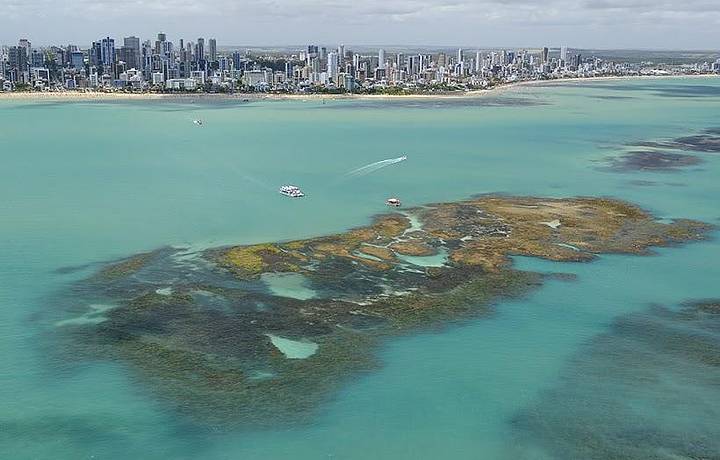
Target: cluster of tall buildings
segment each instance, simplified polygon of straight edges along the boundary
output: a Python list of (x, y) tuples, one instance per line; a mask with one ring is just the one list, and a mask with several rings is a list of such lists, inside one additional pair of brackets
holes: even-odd
[(533, 52), (525, 50), (515, 51), (470, 51), (459, 49), (454, 53), (447, 52), (408, 54), (401, 52), (388, 53), (383, 49), (378, 50), (376, 54), (355, 53), (341, 45), (335, 50), (329, 51), (311, 44), (306, 51), (299, 54), (299, 60), (302, 64), (296, 67), (293, 74), (287, 74), (296, 81), (329, 86), (346, 87), (367, 81), (387, 85), (410, 84), (445, 84), (464, 83), (475, 85), (493, 79), (520, 78), (530, 78), (561, 71), (580, 71), (597, 68), (598, 63), (594, 61), (591, 67), (586, 67), (581, 55), (575, 54), (569, 60), (566, 46), (562, 48), (561, 57), (551, 57), (547, 47)]
[[(5, 90), (28, 86), (38, 89), (99, 88), (125, 90), (239, 90), (301, 92), (322, 91), (354, 91), (385, 88), (481, 87), (500, 82), (546, 78), (633, 74), (642, 70), (639, 64), (606, 61), (593, 57), (586, 57), (563, 46), (554, 50), (544, 47), (534, 50), (458, 50), (427, 53), (378, 50), (370, 52), (356, 52), (342, 45), (332, 48), (314, 45), (292, 52), (268, 52), (262, 55), (237, 50), (219, 51), (216, 39), (199, 38), (194, 41), (169, 41), (165, 33), (159, 33), (155, 40), (142, 40), (136, 36), (125, 37), (121, 43), (110, 37), (100, 38), (85, 49), (74, 45), (33, 48), (28, 39), (20, 39), (17, 46), (1, 47), (0, 52), (0, 82)], [(685, 71), (720, 72), (720, 60), (713, 63), (699, 64)]]
[(114, 38), (106, 37), (93, 42), (88, 48), (81, 48), (75, 45), (47, 47), (35, 50), (27, 39), (20, 39), (18, 46), (2, 47), (0, 51), (0, 79), (8, 85), (31, 85), (35, 87), (46, 87), (61, 86), (67, 89), (108, 87), (121, 88), (125, 87), (145, 89), (152, 85), (161, 86), (171, 80), (192, 80), (195, 86), (205, 85), (206, 77), (231, 69), (229, 57), (219, 56), (216, 39), (198, 38), (195, 42), (180, 40), (178, 44), (169, 41), (164, 33), (159, 33), (154, 41), (141, 39), (134, 36), (126, 37), (118, 44)]

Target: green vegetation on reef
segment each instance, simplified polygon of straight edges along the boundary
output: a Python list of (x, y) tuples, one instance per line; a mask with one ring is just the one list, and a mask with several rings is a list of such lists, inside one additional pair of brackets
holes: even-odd
[(152, 253), (141, 253), (114, 263), (100, 270), (96, 276), (99, 278), (104, 278), (108, 279), (124, 277), (133, 273), (145, 265), (153, 255)]
[[(540, 285), (546, 275), (519, 271), (512, 267), (512, 255), (536, 256), (559, 261), (586, 261), (603, 252), (646, 253), (648, 248), (704, 238), (711, 226), (687, 219), (663, 224), (638, 207), (614, 200), (593, 198), (555, 199), (485, 196), (473, 200), (431, 205), (397, 214), (378, 215), (371, 224), (339, 234), (295, 241), (217, 248), (198, 253), (195, 269), (174, 263), (175, 250), (167, 248), (122, 260), (81, 284), (82, 292), (111, 299), (117, 307), (107, 311), (104, 322), (63, 326), (79, 356), (102, 356), (128, 363), (161, 400), (206, 423), (274, 425), (308, 416), (352, 375), (377, 367), (374, 352), (381, 339), (489, 312), (492, 304), (500, 299), (524, 294)], [(305, 300), (274, 295), (261, 274), (292, 273), (303, 278), (316, 295)], [(304, 359), (291, 359), (272, 343), (270, 336), (317, 345), (317, 351)], [(429, 256), (442, 252), (449, 256), (446, 265), (425, 267), (407, 262), (402, 256)]]

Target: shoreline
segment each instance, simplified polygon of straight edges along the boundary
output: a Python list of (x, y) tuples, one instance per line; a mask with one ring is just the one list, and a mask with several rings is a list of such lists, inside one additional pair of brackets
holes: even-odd
[(16, 101), (47, 100), (70, 101), (117, 100), (197, 100), (201, 99), (262, 101), (267, 100), (325, 100), (400, 99), (453, 99), (473, 97), (480, 97), (499, 93), (525, 86), (574, 84), (586, 82), (635, 80), (645, 79), (652, 80), (686, 78), (720, 78), (720, 74), (691, 74), (687, 75), (644, 75), (579, 77), (542, 80), (527, 80), (504, 83), (488, 89), (471, 90), (454, 93), (422, 94), (322, 94), (318, 93), (306, 94), (232, 93), (138, 93), (87, 91), (7, 92), (0, 92), (0, 101)]

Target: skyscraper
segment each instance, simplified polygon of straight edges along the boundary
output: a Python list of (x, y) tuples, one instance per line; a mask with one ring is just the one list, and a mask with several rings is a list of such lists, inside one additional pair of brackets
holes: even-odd
[(102, 59), (101, 42), (93, 42), (89, 51), (89, 62), (91, 66), (98, 66), (102, 65)]
[(120, 53), (119, 59), (124, 61), (127, 64), (128, 68), (140, 69), (141, 63), (140, 38), (132, 36), (130, 37), (125, 37), (123, 41), (124, 46), (120, 50), (119, 55)]
[(335, 82), (337, 78), (339, 65), (338, 58), (338, 54), (334, 52), (327, 53), (327, 67), (328, 77)]
[(285, 76), (288, 78), (293, 78), (294, 70), (292, 62), (288, 61), (286, 61), (285, 64)]
[(456, 72), (458, 76), (464, 76), (465, 74), (465, 70), (464, 53), (462, 48), (459, 48), (457, 54), (457, 72)]
[(101, 61), (104, 66), (112, 66), (115, 61), (115, 50), (114, 39), (107, 37), (101, 40)]
[(166, 34), (162, 33), (158, 33), (157, 38), (155, 42), (155, 54), (160, 55), (162, 55), (164, 42), (166, 41)]
[(446, 67), (447, 65), (447, 57), (446, 53), (442, 52), (439, 52), (437, 56), (437, 63), (438, 67)]
[(30, 41), (26, 39), (20, 39), (19, 42), (19, 47), (24, 49), (26, 54), (26, 56), (30, 56), (32, 52), (32, 49)]
[(198, 38), (197, 42), (196, 51), (196, 61), (203, 61), (205, 58), (205, 42), (204, 38)]
[(137, 37), (132, 36), (130, 37), (125, 37), (123, 42), (125, 47), (134, 49), (135, 50), (139, 53), (140, 49), (140, 39)]
[(547, 47), (543, 47), (541, 53), (541, 58), (540, 56), (541, 62), (541, 64), (544, 65), (549, 63), (549, 50)]
[(84, 57), (83, 52), (79, 51), (72, 51), (70, 54), (70, 63), (71, 67), (78, 69), (83, 69), (84, 67)]
[(562, 47), (561, 45), (560, 58), (563, 63), (567, 63), (567, 46), (563, 45)]
[(242, 64), (243, 60), (242, 54), (238, 51), (234, 51), (232, 54), (232, 58), (233, 68), (235, 70), (239, 70), (243, 68)]
[(216, 39), (212, 38), (210, 38), (208, 42), (209, 61), (213, 62), (217, 61), (217, 48)]
[(10, 47), (8, 55), (9, 66), (11, 70), (16, 70), (20, 72), (24, 72), (27, 70), (28, 62), (28, 57), (26, 53), (26, 48), (19, 46), (17, 47)]
[(386, 67), (385, 56), (385, 50), (383, 49), (379, 49), (378, 54), (378, 68), (383, 69), (387, 68)]
[(32, 53), (30, 57), (30, 66), (34, 68), (38, 68), (46, 66), (45, 65), (45, 57), (44, 53), (37, 49), (32, 51)]

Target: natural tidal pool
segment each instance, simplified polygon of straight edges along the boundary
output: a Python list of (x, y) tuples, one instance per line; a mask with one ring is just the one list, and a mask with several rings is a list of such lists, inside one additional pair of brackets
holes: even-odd
[[(283, 101), (242, 104), (145, 102), (44, 104), (0, 101), (0, 215), (0, 350), (0, 446), (8, 458), (496, 458), (713, 458), (718, 456), (718, 353), (720, 337), (717, 308), (720, 248), (715, 230), (705, 239), (653, 249), (650, 255), (626, 254), (601, 246), (603, 231), (585, 248), (584, 215), (553, 212), (528, 199), (497, 208), (451, 207), (461, 230), (489, 228), (500, 243), (480, 245), (489, 234), (441, 234), (438, 216), (422, 219), (434, 204), (511, 197), (609, 197), (638, 205), (660, 223), (615, 227), (612, 242), (660, 244), (658, 232), (682, 217), (717, 225), (720, 162), (714, 141), (720, 115), (720, 82), (710, 78), (648, 80), (521, 88), (486, 102), (460, 100), (426, 104), (422, 101)], [(486, 278), (483, 271), (504, 259), (490, 256), (502, 246), (527, 287), (514, 296), (477, 297), (507, 277)], [(388, 240), (368, 241), (369, 234), (348, 231), (373, 225), (388, 196), (399, 196), (409, 211), (375, 234)], [(421, 322), (402, 314), (430, 294), (435, 306), (461, 305), (473, 314), (443, 314)], [(505, 227), (477, 211), (488, 211), (543, 244), (521, 247), (506, 242)], [(349, 170), (404, 153), (409, 160), (362, 177), (344, 177)], [(387, 298), (395, 296), (395, 315), (370, 315), (368, 300)], [(295, 314), (334, 306), (328, 322), (297, 323)], [(275, 189), (287, 182), (300, 184), (308, 195), (303, 201), (286, 200)], [(228, 371), (237, 367), (266, 394), (243, 391)], [(447, 292), (473, 279), (493, 279), (458, 299)], [(231, 267), (216, 248), (238, 248)], [(182, 362), (158, 352), (169, 346), (185, 354)], [(308, 132), (323, 131), (323, 143), (304, 143)], [(293, 370), (291, 385), (277, 384), (286, 371)], [(325, 256), (352, 247), (341, 261)], [(201, 375), (196, 370), (208, 365), (216, 372)], [(178, 305), (202, 305), (201, 309), (172, 309)], [(518, 227), (517, 212), (531, 216)], [(586, 262), (583, 254), (608, 252)], [(198, 117), (206, 122), (201, 130), (191, 123)], [(354, 235), (328, 241), (330, 235)]]

